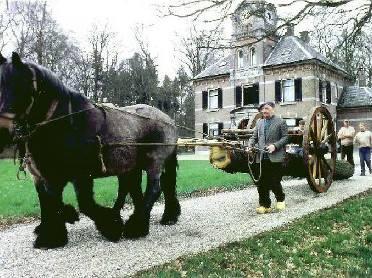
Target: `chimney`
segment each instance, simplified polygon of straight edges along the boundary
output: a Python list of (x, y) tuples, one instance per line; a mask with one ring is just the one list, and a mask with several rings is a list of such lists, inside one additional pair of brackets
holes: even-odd
[(286, 31), (285, 36), (294, 36), (294, 24), (289, 23), (287, 26), (287, 30)]
[(358, 71), (358, 86), (361, 87), (366, 87), (366, 80), (367, 82), (366, 78), (365, 69), (363, 68), (359, 68)]
[(310, 42), (309, 31), (304, 31), (300, 32), (300, 39), (304, 41), (305, 43), (309, 43)]

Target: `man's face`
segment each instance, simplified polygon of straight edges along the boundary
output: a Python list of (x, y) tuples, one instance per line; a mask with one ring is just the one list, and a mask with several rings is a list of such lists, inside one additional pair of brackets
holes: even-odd
[(304, 124), (300, 124), (299, 126), (300, 130), (304, 130), (305, 126)]
[(349, 126), (349, 121), (344, 121), (344, 126), (347, 127)]
[(274, 114), (274, 108), (267, 104), (262, 107), (261, 112), (263, 113), (263, 117), (266, 119), (271, 118)]
[(360, 124), (360, 131), (364, 132), (365, 130), (365, 126), (362, 124)]

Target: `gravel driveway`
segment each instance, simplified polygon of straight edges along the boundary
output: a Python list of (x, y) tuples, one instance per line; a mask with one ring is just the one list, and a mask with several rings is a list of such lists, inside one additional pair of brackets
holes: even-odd
[[(69, 235), (69, 242), (66, 247), (54, 250), (38, 250), (31, 248), (34, 237), (32, 233), (35, 224), (16, 225), (9, 229), (0, 232), (0, 277), (121, 277), (133, 274), (137, 271), (170, 261), (182, 255), (204, 251), (228, 242), (236, 241), (285, 224), (310, 213), (333, 205), (347, 198), (372, 188), (372, 175), (365, 177), (355, 176), (348, 180), (335, 182), (326, 194), (314, 194), (309, 188), (305, 180), (288, 180), (283, 183), (287, 199), (288, 208), (285, 212), (265, 215), (256, 215), (255, 210), (258, 197), (255, 187), (233, 192), (219, 193), (212, 196), (186, 199), (181, 202), (182, 214), (177, 225), (169, 227), (164, 227), (159, 224), (163, 206), (159, 205), (154, 208), (152, 215), (150, 235), (143, 239), (134, 241), (123, 240), (118, 243), (107, 242), (100, 236), (89, 219), (83, 218), (76, 225), (68, 225)], [(122, 216), (125, 220), (130, 212), (124, 209)]]

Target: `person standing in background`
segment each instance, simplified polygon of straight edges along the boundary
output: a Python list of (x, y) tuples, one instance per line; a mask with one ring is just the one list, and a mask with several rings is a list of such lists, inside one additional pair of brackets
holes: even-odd
[(295, 131), (299, 133), (302, 133), (303, 135), (305, 128), (305, 122), (304, 120), (300, 120), (299, 123), (299, 125), (293, 129)]
[(347, 160), (351, 165), (356, 166), (354, 165), (353, 154), (353, 141), (355, 133), (355, 129), (351, 126), (350, 126), (349, 122), (350, 121), (345, 119), (343, 127), (339, 130), (338, 135), (338, 139), (342, 140), (341, 141), (341, 159), (344, 159), (346, 155), (347, 156)]
[(365, 176), (365, 163), (369, 169), (369, 173), (372, 174), (371, 165), (371, 156), (372, 138), (372, 134), (370, 131), (366, 130), (365, 124), (361, 122), (359, 126), (360, 130), (356, 135), (354, 139), (354, 143), (359, 146), (359, 153), (361, 169), (361, 176)]

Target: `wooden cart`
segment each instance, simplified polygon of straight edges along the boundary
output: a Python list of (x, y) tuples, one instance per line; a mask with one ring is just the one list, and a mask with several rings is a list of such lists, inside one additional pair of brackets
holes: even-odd
[[(288, 134), (290, 142), (286, 147), (286, 155), (284, 171), (284, 175), (299, 177), (306, 177), (309, 185), (312, 190), (316, 192), (325, 192), (331, 186), (335, 169), (336, 157), (336, 137), (334, 124), (331, 115), (325, 106), (320, 106), (313, 109), (307, 118), (304, 132), (298, 131), (290, 128)], [(260, 154), (264, 150), (257, 150), (254, 154), (249, 154), (246, 150), (249, 138), (252, 136), (255, 125), (258, 119), (263, 116), (259, 113), (249, 121), (246, 129), (226, 129), (222, 130), (222, 136), (217, 140), (205, 142), (194, 142), (195, 145), (201, 145), (210, 146), (210, 161), (213, 166), (229, 173), (240, 172), (248, 172), (256, 184), (261, 176), (261, 170), (260, 163), (256, 163), (255, 156)], [(185, 141), (179, 141), (179, 144), (184, 145), (188, 143)]]

